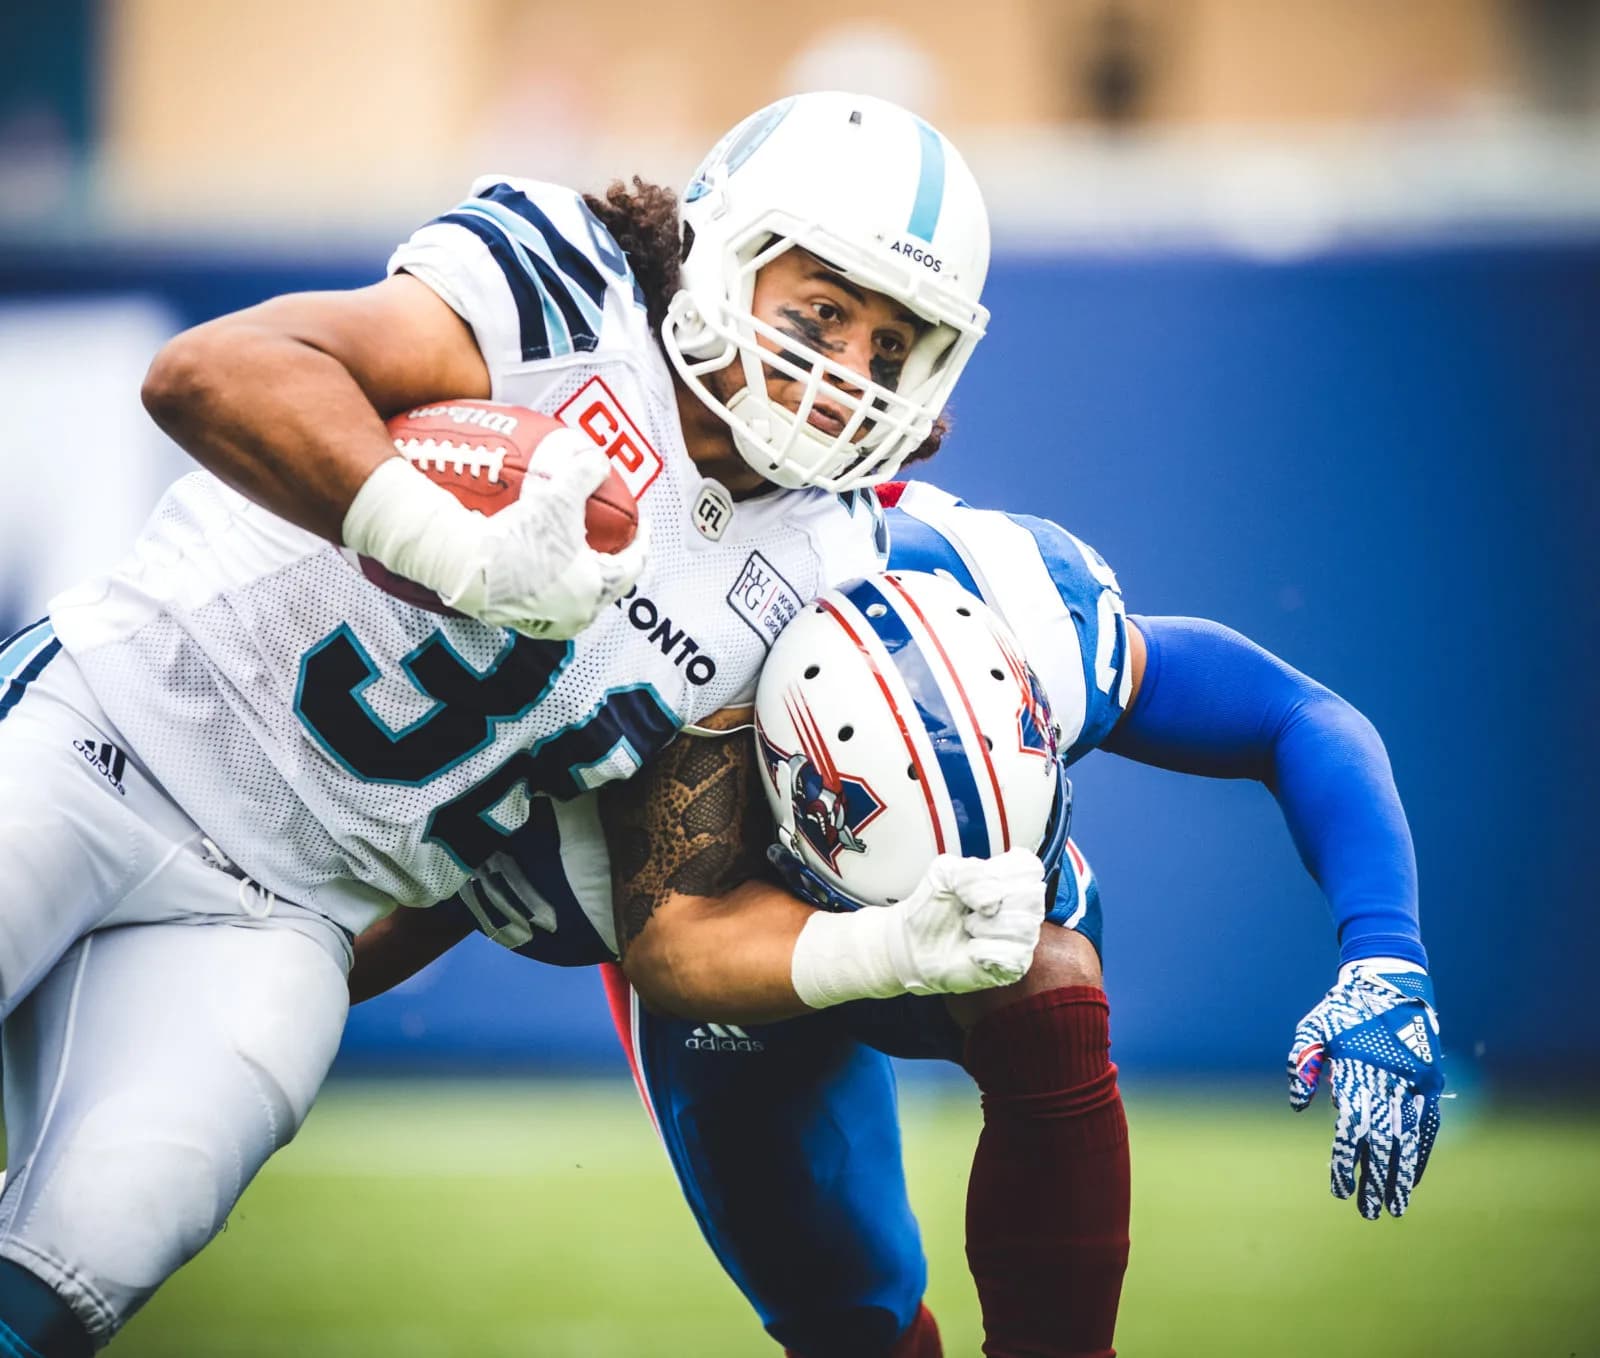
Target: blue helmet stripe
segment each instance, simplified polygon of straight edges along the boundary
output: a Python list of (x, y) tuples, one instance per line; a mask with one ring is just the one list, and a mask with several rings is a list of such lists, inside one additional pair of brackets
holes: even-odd
[(921, 119), (915, 119), (920, 144), (920, 170), (918, 186), (907, 231), (908, 235), (930, 243), (941, 212), (945, 178), (945, 153), (941, 135)]
[(912, 637), (903, 619), (880, 589), (871, 580), (859, 580), (841, 591), (884, 645), (914, 701), (918, 716), (927, 732), (956, 817), (962, 857), (988, 857), (991, 851), (987, 820), (969, 754), (954, 717), (925, 654)]

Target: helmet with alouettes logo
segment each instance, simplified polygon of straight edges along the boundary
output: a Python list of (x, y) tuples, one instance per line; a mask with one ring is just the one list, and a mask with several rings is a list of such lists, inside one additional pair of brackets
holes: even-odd
[(1039, 853), (1053, 897), (1067, 843), (1072, 795), (1048, 702), (1013, 633), (985, 603), (946, 578), (918, 572), (891, 572), (848, 583), (814, 600), (779, 636), (761, 674), (756, 705), (756, 735), (765, 791), (779, 831), (772, 858), (796, 892), (832, 909), (891, 904), (911, 894), (936, 854), (987, 857), (1017, 846)]
[[(842, 490), (887, 480), (928, 437), (989, 318), (979, 300), (990, 260), (989, 220), (977, 183), (956, 149), (930, 125), (897, 105), (869, 96), (819, 91), (782, 99), (745, 119), (715, 145), (685, 191), (682, 210), (686, 242), (680, 285), (663, 324), (664, 348), (682, 380), (731, 430), (738, 451), (760, 475), (780, 486)], [(802, 346), (751, 313), (756, 275), (765, 265), (795, 247), (807, 251), (853, 284), (896, 300), (923, 323), (892, 386)], [(800, 383), (799, 410), (771, 401), (766, 385), (771, 372)], [(807, 418), (820, 397), (840, 410), (845, 424), (835, 434), (819, 429)], [(743, 383), (724, 400), (705, 379), (727, 370)]]

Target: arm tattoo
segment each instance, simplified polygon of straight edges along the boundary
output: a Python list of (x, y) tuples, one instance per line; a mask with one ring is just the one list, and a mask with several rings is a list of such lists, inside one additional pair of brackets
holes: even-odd
[(601, 795), (601, 816), (611, 861), (613, 904), (619, 951), (624, 952), (672, 893), (714, 898), (763, 873), (766, 845), (772, 836), (770, 817), (754, 776), (754, 752), (748, 732), (720, 737), (680, 736), (632, 779), (607, 785)]

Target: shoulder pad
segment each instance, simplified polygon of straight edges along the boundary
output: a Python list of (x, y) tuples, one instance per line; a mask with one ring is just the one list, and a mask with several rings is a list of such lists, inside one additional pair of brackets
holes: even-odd
[(1080, 757), (1107, 735), (1128, 700), (1132, 671), (1127, 667), (1126, 621), (1117, 577), (1098, 552), (1050, 520), (972, 508), (937, 487), (911, 483), (887, 515), (890, 531), (890, 567), (946, 574), (996, 608), (1019, 637), (1029, 660), (1044, 684), (1070, 760)]
[(628, 304), (644, 308), (644, 298), (623, 251), (576, 191), (538, 181), (489, 175), (473, 183), (469, 198), (418, 230), (390, 261), (390, 272), (409, 269), (434, 285), (474, 328), (487, 352), (486, 338), (493, 337), (508, 355), (526, 362), (596, 351), (601, 345), (608, 293), (618, 290)]

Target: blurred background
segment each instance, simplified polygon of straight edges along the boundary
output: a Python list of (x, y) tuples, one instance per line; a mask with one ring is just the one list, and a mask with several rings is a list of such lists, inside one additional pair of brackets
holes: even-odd
[[(700, 0), (643, 10), (512, 0), (0, 0), (0, 631), (38, 615), (52, 590), (115, 559), (183, 460), (140, 411), (137, 386), (154, 349), (175, 330), (282, 291), (369, 283), (410, 229), (451, 206), (478, 172), (507, 171), (593, 188), (629, 174), (679, 185), (721, 131), (755, 107), (795, 89), (858, 88), (915, 106), (965, 150), (992, 207), (997, 251), (986, 298), (995, 319), (953, 403), (956, 432), (929, 475), (974, 502), (1047, 514), (1098, 547), (1118, 570), (1131, 611), (1211, 616), (1232, 624), (1352, 699), (1384, 733), (1418, 841), (1424, 912), (1454, 1089), (1439, 1159), (1411, 1217), (1366, 1228), (1324, 1194), (1325, 1114), (1284, 1124), (1280, 1070), (1292, 1024), (1329, 984), (1337, 957), (1326, 912), (1262, 788), (1182, 779), (1096, 755), (1078, 767), (1076, 836), (1101, 874), (1115, 1045), (1135, 1123), (1136, 1244), (1121, 1337), (1126, 1353), (1280, 1352), (1285, 1307), (1302, 1317), (1342, 1289), (1383, 1300), (1401, 1353), (1600, 1353), (1600, 1125), (1590, 993), (1599, 931), (1591, 843), (1600, 743), (1593, 664), (1600, 658), (1600, 0), (987, 0), (881, 0), (825, 9)], [(231, 1228), (127, 1333), (128, 1353), (762, 1353), (764, 1341), (694, 1236), (627, 1086), (593, 974), (535, 967), (474, 939), (398, 992), (356, 1011), (326, 1103), (250, 1194)], [(966, 1085), (908, 1068), (908, 1140), (951, 1352), (977, 1346), (960, 1254), (960, 1186), (976, 1122)], [(490, 1241), (504, 1278), (485, 1302), (476, 1268)], [(464, 1292), (481, 1323), (468, 1342), (456, 1328)], [(1426, 1288), (1425, 1315), (1397, 1279)], [(308, 1271), (341, 1279), (308, 1293)]]

